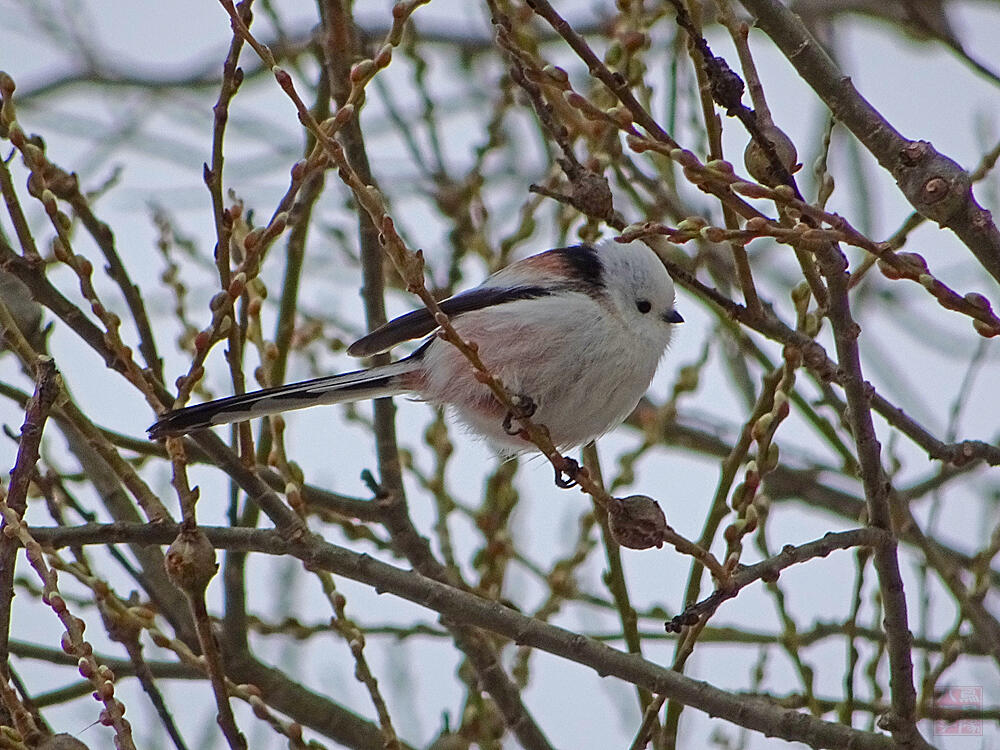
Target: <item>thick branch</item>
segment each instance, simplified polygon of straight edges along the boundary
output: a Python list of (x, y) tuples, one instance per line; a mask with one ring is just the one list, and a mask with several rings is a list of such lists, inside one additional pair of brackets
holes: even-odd
[(989, 212), (977, 203), (971, 189), (971, 179), (958, 163), (937, 151), (927, 141), (911, 141), (903, 136), (856, 90), (851, 81), (836, 65), (793, 12), (777, 0), (740, 0), (746, 9), (756, 17), (756, 23), (777, 45), (803, 78), (821, 98), (838, 121), (845, 125), (895, 179), (905, 197), (920, 214), (952, 230), (972, 252), (986, 270), (1000, 283), (1000, 234)]
[[(294, 544), (271, 530), (201, 527), (213, 544), (277, 555), (293, 555), (311, 566), (364, 583), (383, 593), (389, 593), (431, 609), (451, 621), (482, 628), (529, 646), (589, 667), (602, 676), (613, 676), (672, 698), (711, 715), (762, 733), (819, 747), (849, 747), (855, 750), (888, 750), (897, 746), (889, 737), (822, 720), (794, 710), (777, 707), (768, 701), (737, 695), (687, 677), (633, 655), (621, 652), (568, 630), (534, 620), (496, 601), (492, 601), (326, 542), (314, 536)], [(166, 545), (176, 536), (178, 526), (115, 525), (109, 526), (94, 525), (71, 531), (73, 544), (106, 543), (110, 539)], [(47, 529), (33, 528), (32, 533), (38, 541), (49, 540)], [(66, 540), (68, 529), (57, 529), (59, 540)]]

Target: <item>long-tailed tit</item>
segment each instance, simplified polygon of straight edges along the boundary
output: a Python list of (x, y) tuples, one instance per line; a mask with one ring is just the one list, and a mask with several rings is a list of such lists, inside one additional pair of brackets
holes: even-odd
[[(547, 427), (553, 442), (560, 450), (584, 444), (622, 423), (642, 397), (670, 340), (673, 326), (684, 320), (674, 308), (674, 285), (653, 251), (639, 240), (624, 245), (605, 239), (593, 246), (584, 244), (550, 250), (519, 261), (494, 274), (478, 286), (439, 303), (461, 338), (475, 343), (484, 365), (523, 403), (530, 404), (532, 421)], [(462, 422), (507, 455), (533, 447), (510, 427), (512, 418), (485, 385), (476, 380), (471, 365), (456, 347), (433, 335), (437, 323), (425, 308), (392, 320), (351, 345), (347, 353), (360, 357), (382, 353), (405, 341), (432, 334), (409, 356), (387, 365), (270, 388), (167, 412), (148, 430), (151, 438), (181, 434), (202, 428), (313, 406), (408, 394), (432, 403), (445, 405)]]

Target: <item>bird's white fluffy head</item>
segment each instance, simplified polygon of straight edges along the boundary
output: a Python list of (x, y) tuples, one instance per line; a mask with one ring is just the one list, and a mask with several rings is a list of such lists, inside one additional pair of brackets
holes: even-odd
[(674, 284), (657, 256), (644, 242), (618, 243), (611, 239), (601, 240), (595, 247), (604, 267), (603, 279), (608, 300), (634, 329), (645, 332), (656, 340), (669, 340), (672, 325), (682, 320), (675, 310), (675, 295)]

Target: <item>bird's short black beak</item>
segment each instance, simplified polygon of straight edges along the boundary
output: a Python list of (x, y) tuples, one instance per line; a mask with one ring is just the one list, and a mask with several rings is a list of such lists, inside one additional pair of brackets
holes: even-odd
[(672, 310), (662, 316), (664, 321), (670, 323), (676, 324), (684, 322), (684, 318), (676, 310)]

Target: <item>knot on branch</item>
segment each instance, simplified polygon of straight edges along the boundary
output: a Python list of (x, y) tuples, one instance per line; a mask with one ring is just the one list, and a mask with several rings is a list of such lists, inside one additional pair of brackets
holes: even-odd
[(613, 198), (607, 178), (602, 174), (584, 169), (572, 177), (572, 187), (569, 199), (571, 204), (587, 216), (602, 219), (609, 219), (613, 213)]
[(744, 108), (741, 101), (745, 86), (741, 78), (731, 69), (723, 58), (707, 53), (707, 45), (703, 51), (706, 71), (710, 84), (710, 92), (714, 101), (726, 110), (727, 115), (732, 116)]
[(216, 560), (215, 549), (205, 534), (198, 527), (183, 528), (168, 549), (164, 562), (165, 569), (172, 582), (186, 594), (192, 597), (202, 596), (210, 581), (216, 574), (218, 567)]
[(948, 225), (967, 204), (971, 196), (971, 179), (967, 172), (955, 161), (936, 151), (930, 142), (914, 140), (901, 149), (899, 159), (893, 170), (898, 185), (912, 205), (925, 217), (942, 225)]

